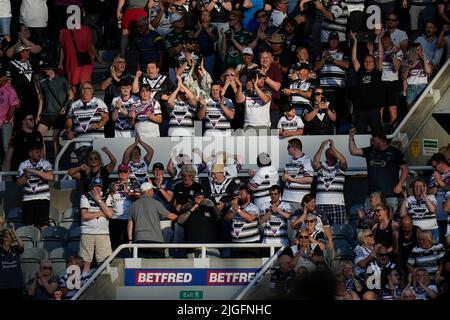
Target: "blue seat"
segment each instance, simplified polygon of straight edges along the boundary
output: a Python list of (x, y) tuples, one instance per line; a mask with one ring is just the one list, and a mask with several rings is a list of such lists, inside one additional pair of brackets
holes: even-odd
[(352, 242), (354, 240), (355, 236), (354, 231), (351, 225), (347, 224), (336, 224), (332, 226), (332, 229), (333, 239), (344, 239), (348, 241), (348, 242)]

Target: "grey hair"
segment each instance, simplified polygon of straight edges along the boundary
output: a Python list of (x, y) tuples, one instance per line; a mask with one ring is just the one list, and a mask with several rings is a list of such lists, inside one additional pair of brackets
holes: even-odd
[(47, 266), (52, 266), (51, 262), (47, 259), (44, 259), (40, 261), (40, 267)]
[(357, 237), (358, 242), (362, 244), (364, 244), (365, 236), (370, 233), (373, 232), (369, 229), (364, 229), (360, 231), (359, 230)]
[(317, 223), (318, 218), (317, 220), (317, 215), (316, 215), (312, 213), (308, 213), (306, 217), (307, 220), (315, 220)]
[(190, 175), (194, 177), (196, 176), (196, 172), (194, 168), (190, 165), (186, 165), (188, 166), (185, 166), (181, 169), (180, 174), (181, 175), (186, 175), (184, 174)]

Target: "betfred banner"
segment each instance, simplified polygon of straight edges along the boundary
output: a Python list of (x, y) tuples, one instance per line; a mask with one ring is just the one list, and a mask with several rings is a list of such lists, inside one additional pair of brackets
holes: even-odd
[(236, 286), (248, 285), (255, 276), (259, 269), (255, 268), (220, 269), (132, 269), (130, 268), (125, 270), (125, 286)]

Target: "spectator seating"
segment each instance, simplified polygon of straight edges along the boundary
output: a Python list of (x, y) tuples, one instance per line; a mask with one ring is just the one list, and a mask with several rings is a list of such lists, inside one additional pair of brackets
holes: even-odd
[(71, 229), (69, 229), (67, 239), (67, 248), (73, 252), (74, 254), (78, 253), (80, 244), (81, 233), (81, 229), (79, 226)]
[(52, 263), (53, 269), (54, 274), (58, 276), (59, 277), (65, 274), (67, 262), (67, 259), (73, 254), (69, 249), (65, 248), (56, 248), (50, 252), (49, 259)]
[(12, 222), (15, 224), (20, 223), (20, 225), (22, 221), (21, 212), (21, 208), (13, 208), (8, 211), (7, 218), (8, 222)]
[(39, 229), (34, 226), (23, 226), (16, 229), (16, 231), (17, 235), (21, 238), (24, 243), (24, 245), (25, 249), (36, 248), (39, 241), (41, 237), (41, 233)]
[(333, 239), (342, 239), (346, 240), (351, 243), (352, 242), (353, 242), (355, 238), (355, 234), (353, 229), (350, 225), (346, 224), (336, 224), (332, 226), (332, 229)]
[(50, 223), (51, 226), (55, 226), (59, 225), (59, 224), (61, 220), (61, 216), (59, 212), (56, 208), (52, 207), (50, 207), (49, 217)]
[(65, 243), (67, 235), (67, 230), (64, 228), (60, 226), (56, 227), (57, 226), (52, 226), (47, 228), (46, 228), (42, 235), (42, 239), (39, 242), (38, 247), (43, 248), (47, 250), (47, 252), (52, 252), (54, 249), (59, 248), (63, 248), (65, 245)]
[(29, 281), (39, 270), (41, 261), (48, 258), (48, 254), (46, 250), (42, 248), (30, 248), (25, 250), (21, 256), (21, 262), (22, 272), (25, 283)]

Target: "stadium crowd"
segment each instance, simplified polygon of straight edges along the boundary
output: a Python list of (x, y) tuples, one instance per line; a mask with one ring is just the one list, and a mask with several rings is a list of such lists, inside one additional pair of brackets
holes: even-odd
[[(348, 224), (347, 204), (343, 196), (347, 158), (335, 146), (331, 135), (349, 133), (349, 154), (366, 158), (370, 196), (358, 211), (357, 238), (353, 261), (341, 260), (336, 281), (336, 299), (432, 299), (448, 290), (449, 272), (450, 151), (433, 155), (429, 161), (434, 171), (430, 180), (415, 179), (407, 191), (408, 166), (401, 151), (390, 145), (385, 135), (392, 132), (450, 55), (449, 10), (448, 1), (417, 0), (411, 1), (318, 0), (310, 1), (149, 0), (87, 1), (79, 0), (23, 1), (0, 1), (1, 66), (0, 75), (0, 130), (2, 145), (3, 171), (17, 171), (16, 183), (24, 188), (21, 212), (23, 226), (35, 225), (44, 234), (49, 225), (50, 184), (54, 179), (50, 149), (56, 155), (60, 149), (60, 139), (129, 137), (135, 140), (124, 152), (115, 182), (108, 178), (119, 162), (107, 147), (101, 149), (111, 161), (104, 165), (92, 142), (76, 141), (74, 151), (79, 162), (68, 174), (80, 183), (80, 248), (67, 262), (81, 267), (84, 282), (90, 275), (92, 262), (99, 265), (122, 243), (164, 243), (159, 220), (173, 220), (173, 243), (277, 243), (287, 246), (272, 277), (273, 287), (285, 289), (293, 278), (302, 277), (317, 268), (331, 268), (332, 256), (340, 241), (333, 236)], [(199, 132), (205, 136), (268, 135), (287, 140), (289, 159), (280, 178), (267, 153), (257, 155), (258, 170), (249, 170), (247, 179), (237, 179), (243, 163), (242, 156), (220, 152), (210, 157), (195, 149), (202, 162), (194, 165), (191, 156), (174, 153), (167, 164), (152, 163), (154, 150), (145, 140), (152, 137), (193, 136)], [(1, 242), (0, 297), (10, 298), (25, 295), (34, 299), (67, 299), (75, 294), (66, 288), (67, 274), (57, 279), (48, 260), (42, 259), (39, 272), (25, 284), (20, 269), (20, 255), (25, 248), (13, 225), (2, 219)], [(109, 46), (119, 51), (101, 82), (92, 81), (96, 65), (103, 64), (101, 50)], [(259, 257), (265, 253), (255, 249), (209, 250), (208, 256)], [(300, 135), (321, 135), (325, 138), (314, 156), (304, 154)], [(72, 28), (65, 10), (72, 4), (82, 8), (81, 26)], [(372, 133), (371, 146), (356, 146), (355, 134)], [(165, 256), (159, 250), (141, 250), (140, 255), (149, 258)], [(199, 252), (178, 250), (174, 256), (196, 256)], [(52, 129), (52, 145), (46, 145), (43, 138)], [(88, 17), (100, 17), (94, 25), (87, 25)], [(200, 172), (207, 172), (208, 179), (198, 179)]]

